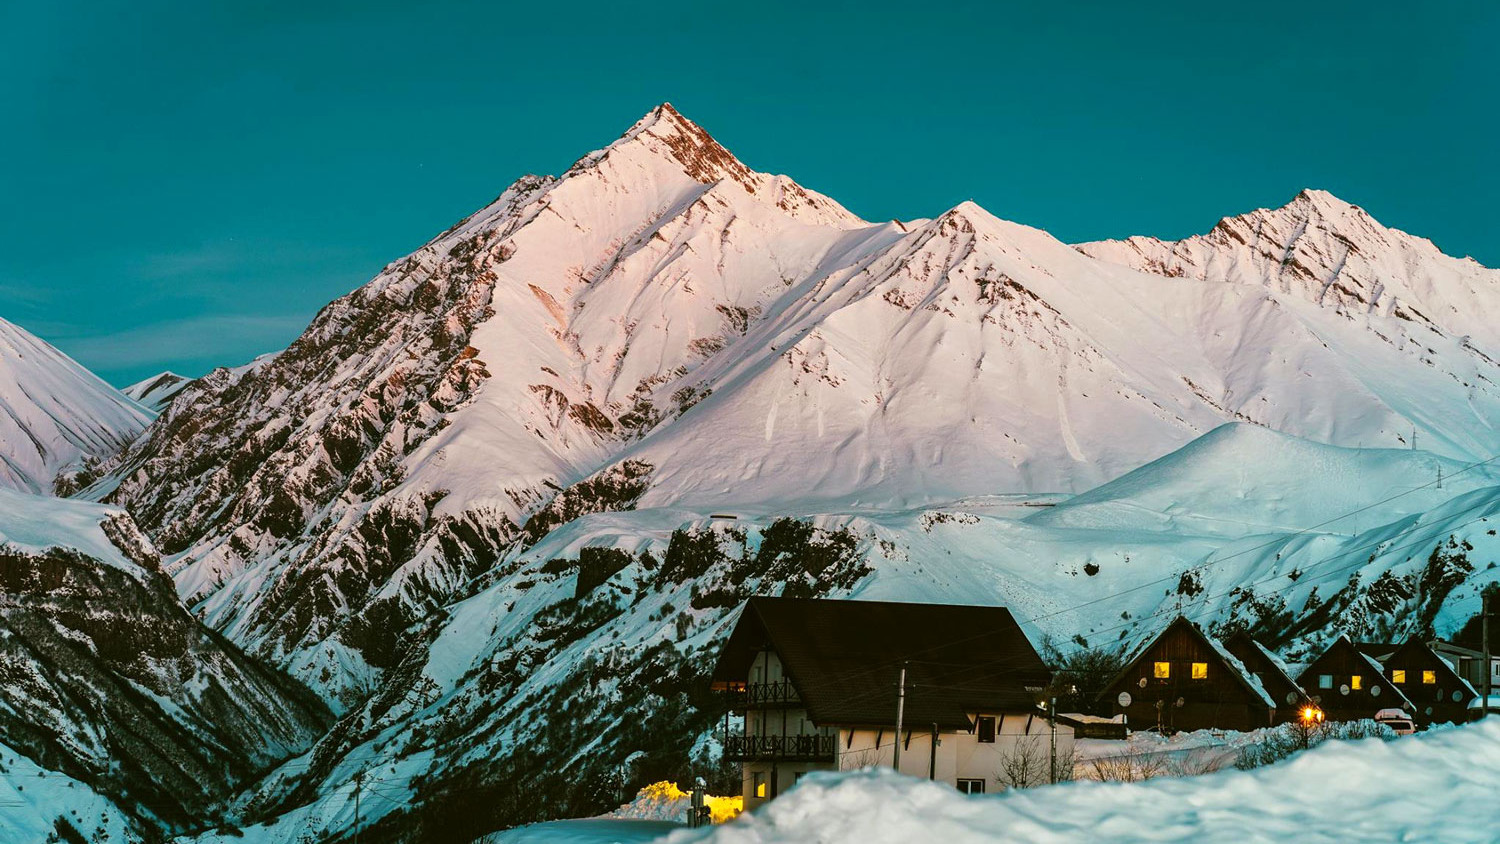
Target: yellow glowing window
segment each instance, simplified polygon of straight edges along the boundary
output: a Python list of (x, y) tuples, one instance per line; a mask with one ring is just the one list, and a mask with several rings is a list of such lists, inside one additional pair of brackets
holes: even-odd
[(760, 772), (753, 772), (754, 784), (754, 796), (758, 798), (765, 798), (767, 794), (767, 784), (764, 778), (764, 774)]
[(1191, 668), (1191, 677), (1195, 680), (1207, 679), (1208, 667), (1207, 663), (1199, 662), (1193, 662)]
[(1166, 679), (1170, 677), (1170, 669), (1171, 667), (1169, 662), (1154, 662), (1154, 677), (1158, 679)]
[(1362, 675), (1352, 675), (1350, 685), (1352, 690), (1360, 690), (1362, 687)]
[(1435, 671), (1429, 670), (1424, 670), (1422, 673), (1422, 680), (1423, 684), (1436, 684), (1436, 675)]
[(1402, 684), (1406, 683), (1406, 670), (1392, 670), (1392, 682), (1398, 684)]

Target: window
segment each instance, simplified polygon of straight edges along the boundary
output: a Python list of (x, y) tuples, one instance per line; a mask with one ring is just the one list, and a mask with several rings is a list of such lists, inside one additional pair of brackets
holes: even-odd
[(1166, 679), (1170, 678), (1170, 674), (1171, 666), (1169, 662), (1154, 662), (1154, 677), (1157, 679)]
[(961, 793), (968, 794), (983, 794), (985, 791), (985, 781), (982, 779), (957, 779), (957, 788)]
[(1406, 684), (1406, 671), (1403, 669), (1392, 670), (1392, 682), (1396, 684)]
[(1193, 662), (1191, 668), (1191, 677), (1195, 680), (1202, 680), (1207, 678), (1208, 672), (1208, 664), (1203, 662)]
[(992, 716), (980, 716), (977, 720), (977, 741), (980, 743), (994, 743), (996, 740), (996, 719)]
[(753, 795), (757, 798), (765, 798), (767, 795), (767, 787), (764, 772), (753, 772)]
[(1318, 687), (1321, 689), (1333, 689), (1333, 678), (1331, 674), (1321, 674), (1318, 678)]
[(1424, 670), (1422, 673), (1422, 683), (1428, 685), (1436, 684), (1436, 672), (1433, 670)]
[(1351, 676), (1350, 686), (1352, 690), (1358, 690), (1363, 689), (1362, 676), (1357, 674)]

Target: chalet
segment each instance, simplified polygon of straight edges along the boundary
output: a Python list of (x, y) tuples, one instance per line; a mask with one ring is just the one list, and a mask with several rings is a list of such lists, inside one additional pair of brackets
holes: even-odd
[[(1045, 782), (1054, 735), (1060, 756), (1070, 756), (1072, 732), (1065, 726), (1052, 727), (1037, 705), (1051, 674), (1007, 609), (991, 607), (758, 597), (746, 602), (712, 672), (714, 687), (728, 695), (724, 742), (726, 759), (741, 762), (746, 809), (753, 808), (778, 795), (807, 772), (893, 764), (899, 741), (901, 772), (946, 782), (969, 794), (997, 790), (1006, 759), (1027, 754)], [(902, 707), (901, 732), (896, 734), (898, 704)]]
[(1344, 721), (1371, 719), (1381, 709), (1398, 708), (1416, 716), (1415, 708), (1402, 690), (1403, 683), (1399, 684), (1386, 680), (1383, 664), (1358, 647), (1345, 635), (1341, 635), (1319, 656), (1305, 667), (1297, 680), (1323, 711), (1328, 721)]
[(1272, 720), (1274, 724), (1295, 720), (1305, 705), (1311, 702), (1310, 697), (1293, 678), (1291, 670), (1278, 656), (1263, 646), (1245, 631), (1239, 631), (1223, 642), (1224, 648), (1242, 663), (1246, 669), (1270, 695), (1277, 707)]
[(1275, 724), (1280, 707), (1268, 689), (1240, 659), (1204, 634), (1192, 621), (1180, 616), (1144, 647), (1102, 693), (1118, 714), (1124, 714), (1132, 730), (1156, 729), (1166, 733), (1210, 728), (1248, 730)]
[(1384, 676), (1391, 686), (1404, 694), (1414, 708), (1406, 711), (1420, 724), (1461, 723), (1470, 720), (1469, 705), (1478, 700), (1479, 694), (1468, 681), (1459, 674), (1452, 664), (1440, 656), (1430, 645), (1414, 636), (1383, 659)]

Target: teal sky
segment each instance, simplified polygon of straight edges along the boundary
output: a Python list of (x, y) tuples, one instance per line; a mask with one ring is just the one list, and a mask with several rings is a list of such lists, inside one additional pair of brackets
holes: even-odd
[(522, 173), (558, 173), (581, 154), (608, 143), (657, 102), (670, 101), (756, 169), (786, 173), (869, 219), (928, 217), (966, 199), (1071, 241), (1144, 233), (1173, 238), (1208, 230), (1219, 217), (1288, 201), (1300, 187), (1321, 187), (1364, 207), (1385, 223), (1431, 238), (1446, 251), (1500, 267), (1500, 73), (1492, 56), (1500, 37), (1500, 5), (1492, 2), (1028, 3), (460, 3), (14, 1), (0, 6), (0, 315), (33, 331), (118, 385), (168, 368), (192, 376), (286, 346), (322, 306), (487, 201)]

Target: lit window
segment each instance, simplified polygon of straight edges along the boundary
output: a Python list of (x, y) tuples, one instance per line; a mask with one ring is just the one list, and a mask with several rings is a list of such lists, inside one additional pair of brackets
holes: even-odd
[(1318, 685), (1320, 689), (1333, 689), (1333, 676), (1330, 674), (1323, 674), (1318, 676)]
[(1170, 669), (1171, 667), (1169, 662), (1154, 662), (1154, 676), (1158, 679), (1168, 679), (1170, 676)]
[(1199, 662), (1193, 662), (1191, 668), (1191, 677), (1195, 680), (1202, 680), (1207, 678), (1208, 668), (1207, 663)]
[(1402, 684), (1406, 683), (1406, 670), (1392, 670), (1392, 682), (1398, 684)]
[(1422, 683), (1430, 685), (1436, 683), (1436, 672), (1432, 670), (1424, 670), (1422, 673)]
[(765, 798), (767, 794), (767, 786), (763, 772), (753, 772), (753, 793), (756, 798)]
[(1352, 675), (1351, 678), (1350, 686), (1352, 690), (1359, 690), (1363, 687), (1361, 675)]

